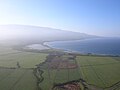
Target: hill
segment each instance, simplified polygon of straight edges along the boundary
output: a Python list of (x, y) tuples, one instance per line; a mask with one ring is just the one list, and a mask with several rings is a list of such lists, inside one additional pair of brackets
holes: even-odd
[(0, 40), (4, 41), (5, 39), (8, 43), (8, 41), (13, 42), (15, 41), (20, 42), (35, 43), (40, 42), (51, 41), (66, 40), (72, 40), (83, 39), (94, 38), (98, 36), (90, 35), (82, 33), (75, 32), (62, 30), (58, 29), (56, 29), (45, 27), (32, 26), (22, 25), (0, 25)]

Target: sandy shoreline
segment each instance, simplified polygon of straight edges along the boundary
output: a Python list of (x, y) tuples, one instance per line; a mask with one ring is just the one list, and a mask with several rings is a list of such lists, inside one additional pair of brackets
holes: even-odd
[(33, 44), (26, 46), (28, 49), (33, 49), (42, 50), (49, 49), (51, 48), (44, 46), (46, 45), (38, 44)]

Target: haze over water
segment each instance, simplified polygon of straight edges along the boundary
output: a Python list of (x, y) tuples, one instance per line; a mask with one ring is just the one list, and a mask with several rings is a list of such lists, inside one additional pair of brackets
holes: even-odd
[(62, 49), (70, 51), (76, 51), (82, 53), (87, 53), (100, 54), (115, 55), (120, 55), (120, 38), (99, 38), (95, 39), (90, 39), (82, 40), (66, 41), (58, 41), (45, 43), (52, 47), (60, 49)]

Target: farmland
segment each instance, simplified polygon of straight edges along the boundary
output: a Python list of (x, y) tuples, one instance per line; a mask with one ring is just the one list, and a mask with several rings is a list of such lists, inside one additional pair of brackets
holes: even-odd
[(27, 70), (23, 69), (0, 69), (0, 90), (35, 90), (36, 88), (36, 79), (33, 74), (33, 72), (34, 71), (30, 70), (25, 69)]
[[(16, 67), (16, 63), (19, 62), (21, 67), (24, 68), (35, 68), (35, 65), (41, 63), (45, 61), (47, 54), (39, 53), (25, 52), (18, 51), (11, 49), (8, 47), (0, 47), (3, 49), (0, 49), (0, 66), (3, 67)], [(3, 50), (4, 49), (6, 50)]]
[[(25, 52), (17, 51), (12, 49), (8, 47), (5, 47), (1, 46), (0, 49), (0, 90), (36, 90), (37, 86), (36, 88), (36, 79), (33, 73), (33, 69), (35, 68), (37, 64), (44, 62), (44, 61), (46, 58), (47, 54), (41, 54), (43, 53), (37, 54), (39, 53)], [(17, 68), (17, 62), (19, 62), (21, 68)]]
[[(46, 90), (47, 90), (52, 87), (51, 83), (55, 84), (58, 83), (62, 83), (70, 81), (77, 80), (81, 78), (87, 82), (87, 84), (90, 84), (97, 87), (97, 88), (101, 88), (100, 90), (104, 89), (108, 89), (106, 88), (109, 87), (116, 83), (120, 81), (120, 73), (119, 71), (120, 67), (120, 63), (117, 57), (117, 60), (115, 59), (116, 57), (114, 58), (110, 57), (98, 56), (78, 56), (77, 55), (76, 60), (78, 67), (76, 68), (65, 68), (63, 69), (59, 68), (59, 64), (58, 66), (55, 70), (55, 68), (53, 69), (49, 69), (51, 68), (44, 69), (43, 77), (45, 77), (43, 82), (39, 85)], [(97, 90), (99, 89), (94, 89)], [(65, 56), (67, 56), (66, 54)]]
[[(120, 84), (117, 89), (115, 89), (116, 86), (114, 85), (117, 83), (119, 84), (120, 78), (120, 70), (119, 72), (120, 66), (120, 57), (101, 56), (89, 55), (74, 55), (63, 54), (59, 55), (59, 53), (51, 53), (45, 54), (47, 53), (41, 53), (27, 52), (15, 50), (9, 47), (5, 47), (1, 46), (0, 49), (0, 90), (36, 90), (40, 89), (45, 90), (55, 90), (57, 89), (52, 88), (61, 85), (66, 88), (71, 86), (71, 80), (75, 85), (75, 87), (80, 86), (81, 90), (85, 90), (84, 85), (80, 85), (85, 83), (89, 89), (90, 90), (93, 90), (89, 88), (95, 88), (94, 90), (104, 90), (102, 89), (109, 90), (116, 90), (120, 90)], [(17, 67), (17, 62), (19, 62), (20, 68)], [(114, 86), (114, 88), (112, 89), (111, 88), (111, 86)], [(77, 81), (77, 85), (75, 82), (72, 81)], [(74, 89), (77, 90), (79, 89)]]
[(79, 56), (77, 59), (78, 62), (81, 66), (83, 77), (88, 83), (96, 85), (100, 87), (108, 87), (112, 85), (120, 80), (120, 71), (119, 73), (120, 66), (120, 62), (115, 60), (114, 58), (108, 57), (102, 57), (86, 56)]

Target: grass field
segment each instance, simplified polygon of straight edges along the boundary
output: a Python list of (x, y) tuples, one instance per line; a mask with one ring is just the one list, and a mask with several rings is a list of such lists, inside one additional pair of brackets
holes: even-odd
[[(1, 46), (0, 49), (0, 68), (1, 66), (0, 71), (0, 90), (36, 90), (37, 86), (36, 88), (36, 79), (33, 73), (33, 69), (28, 69), (31, 68), (35, 68), (37, 64), (44, 62), (46, 59), (47, 54), (40, 53), (24, 52), (19, 51), (11, 49), (12, 48)], [(17, 63), (18, 61), (21, 67), (20, 69), (9, 69), (7, 68), (12, 68), (12, 67), (16, 68), (17, 67)]]
[[(77, 57), (78, 64), (79, 63), (81, 66), (81, 71), (83, 75), (83, 77), (88, 83), (96, 85), (100, 87), (108, 87), (119, 81), (120, 81), (120, 70), (119, 72), (120, 66), (120, 62), (111, 57), (103, 57), (87, 56), (81, 56)], [(118, 58), (119, 59), (120, 61), (120, 58)]]
[[(42, 75), (44, 79), (39, 85), (42, 89), (43, 90), (50, 90), (50, 89), (54, 84), (58, 83), (62, 83), (70, 81), (80, 79), (78, 78), (82, 78), (89, 84), (95, 85), (95, 86), (103, 88), (109, 87), (116, 83), (120, 81), (120, 57), (112, 57), (94, 56), (82, 56), (78, 55), (74, 61), (76, 64), (77, 62), (78, 67), (73, 69), (54, 69), (46, 68), (40, 69), (45, 72)], [(27, 52), (23, 52), (15, 50), (10, 49), (12, 48), (6, 47), (0, 47), (0, 86), (0, 90), (38, 90), (35, 88), (37, 88), (36, 84), (37, 80), (33, 73), (33, 69), (30, 68), (36, 68), (35, 64), (36, 65), (39, 64), (45, 61), (48, 54), (40, 53)], [(17, 67), (17, 63), (18, 61), (21, 67), (22, 68), (12, 69), (7, 69), (13, 67)], [(65, 55), (61, 57), (64, 59), (68, 59), (66, 58), (69, 56)], [(3, 67), (7, 67), (8, 68), (3, 68)], [(107, 90), (109, 90), (108, 88)], [(117, 90), (119, 90), (118, 88)]]
[[(40, 85), (41, 86), (43, 90), (49, 90), (53, 84), (58, 83), (62, 83), (70, 81), (80, 79), (78, 78), (82, 78), (89, 84), (95, 85), (95, 86), (103, 88), (109, 87), (116, 83), (120, 81), (120, 70), (119, 72), (120, 66), (120, 61), (119, 63), (120, 58), (117, 57), (110, 57), (94, 56), (77, 56), (76, 60), (79, 67), (75, 69), (68, 69), (54, 70), (50, 69), (48, 73), (48, 71), (49, 70), (45, 69), (43, 74), (44, 80)], [(117, 58), (117, 60), (115, 59)]]
[(30, 70), (25, 69), (27, 70), (23, 69), (0, 69), (0, 90), (36, 90), (36, 79), (33, 74), (33, 72), (34, 71)]
[[(0, 47), (3, 49), (0, 49), (0, 66), (5, 67), (16, 67), (17, 66), (17, 62), (19, 62), (20, 66), (23, 68), (35, 68), (35, 64), (36, 65), (45, 61), (46, 59), (47, 54), (39, 53), (25, 52), (24, 52), (13, 50), (7, 47), (2, 47), (4, 48)], [(3, 51), (5, 52), (3, 53), (2, 54)], [(5, 49), (5, 51), (3, 50)]]

